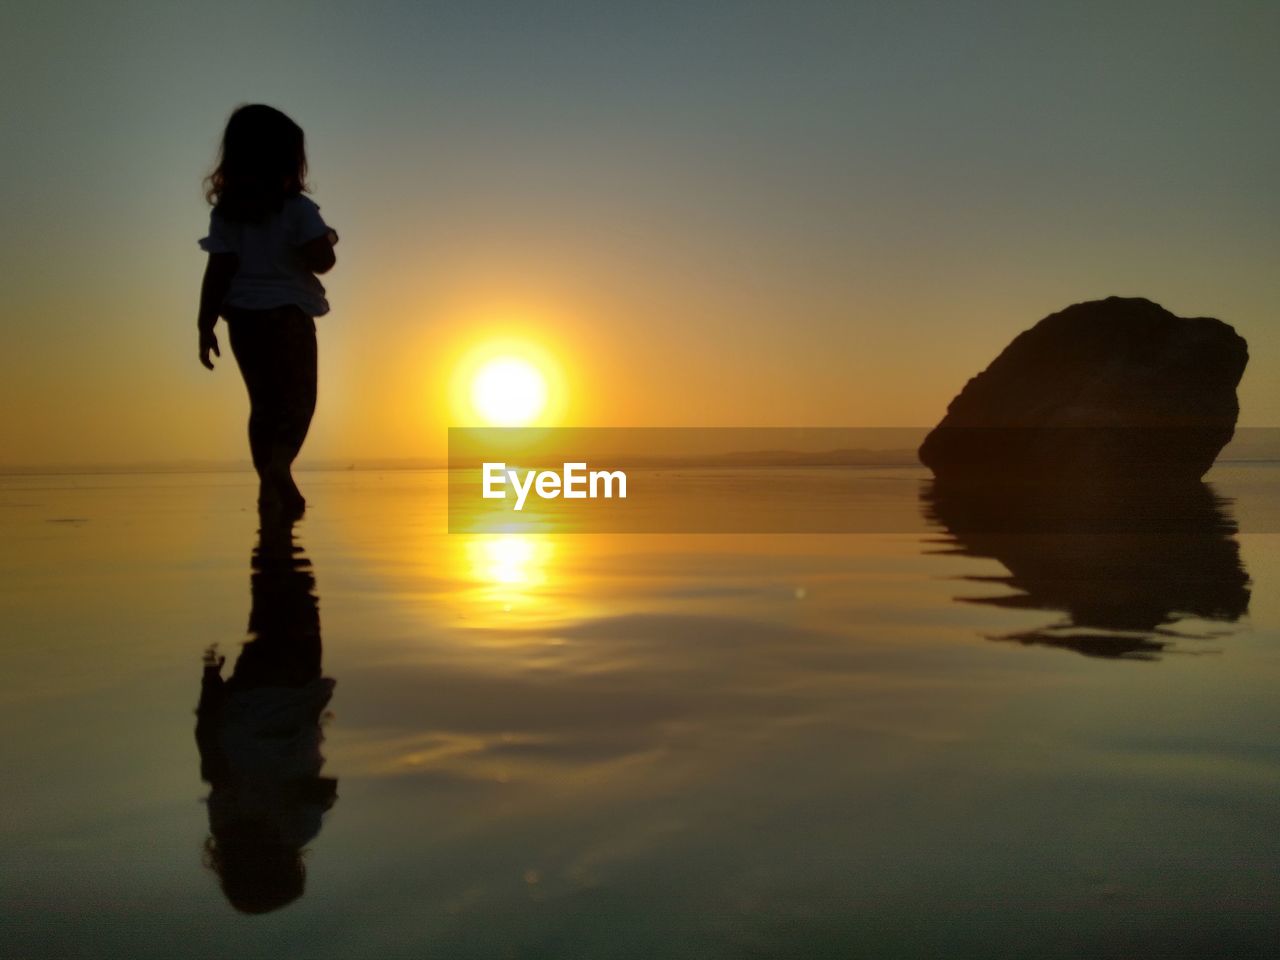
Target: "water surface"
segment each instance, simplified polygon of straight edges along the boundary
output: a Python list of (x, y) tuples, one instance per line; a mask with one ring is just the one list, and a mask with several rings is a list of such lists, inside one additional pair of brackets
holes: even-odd
[[(921, 470), (866, 471), (868, 497), (920, 518), (919, 531), (852, 535), (445, 535), (444, 478), (433, 472), (302, 473), (312, 510), (291, 532), (260, 534), (248, 475), (5, 477), (0, 482), (5, 815), (0, 824), (0, 952), (7, 956), (571, 957), (1265, 955), (1280, 932), (1279, 538), (1248, 525), (1278, 502), (1280, 468), (1254, 465), (1216, 469), (1204, 523), (1189, 532), (1052, 535), (994, 530), (932, 492)], [(240, 705), (195, 736), (208, 648), (239, 674)]]

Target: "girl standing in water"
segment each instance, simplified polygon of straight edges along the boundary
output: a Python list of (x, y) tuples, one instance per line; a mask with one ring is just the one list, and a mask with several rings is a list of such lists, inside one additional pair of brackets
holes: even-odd
[(314, 318), (329, 312), (324, 289), (317, 277), (334, 267), (337, 235), (321, 218), (318, 206), (305, 196), (307, 165), (303, 130), (286, 115), (271, 107), (257, 104), (238, 107), (227, 123), (217, 167), (207, 180), (207, 198), (213, 206), (208, 235), (198, 243), (209, 256), (201, 288), (198, 321), (200, 362), (210, 370), (220, 352), (214, 329), (219, 315), (227, 321), (232, 350), (247, 387), (250, 402), (249, 437), (252, 459), (260, 479), (259, 508), (266, 514), (299, 517), (306, 503), (289, 470), (305, 439), (315, 409), (317, 356)]

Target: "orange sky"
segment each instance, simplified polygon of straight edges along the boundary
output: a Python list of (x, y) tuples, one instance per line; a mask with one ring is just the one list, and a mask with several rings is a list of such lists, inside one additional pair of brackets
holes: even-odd
[(1022, 328), (1069, 303), (1113, 294), (1150, 297), (1177, 313), (1220, 316), (1248, 338), (1253, 358), (1240, 392), (1244, 425), (1280, 424), (1276, 169), (1280, 132), (1271, 99), (1280, 71), (1266, 40), (1280, 24), (1276, 10), (1230, 4), (1150, 4), (1150, 18), (1100, 5), (1049, 13), (993, 4), (957, 18), (948, 6), (908, 5), (888, 11), (797, 6), (728, 16), (698, 5), (664, 13), (598, 5), (541, 16), (514, 6), (508, 19), (398, 9), (368, 19), (334, 9), (304, 19), (269, 12), (254, 37), (236, 35), (234, 9), (197, 33), (180, 5), (163, 6), (90, 26), (68, 5), (4, 14), (22, 84), (6, 84), (0, 354), (0, 465), (245, 459), (245, 398), (228, 349), (213, 375), (196, 362), (194, 320), (207, 211), (198, 192), (228, 111), (243, 100), (267, 101), (291, 113), (308, 133), (315, 198), (342, 236), (337, 269), (325, 279), (334, 311), (320, 321), (321, 405), (302, 460), (431, 457), (443, 453), (453, 371), (465, 352), (492, 337), (523, 337), (553, 355), (563, 374), (566, 425), (929, 425), (956, 391)]

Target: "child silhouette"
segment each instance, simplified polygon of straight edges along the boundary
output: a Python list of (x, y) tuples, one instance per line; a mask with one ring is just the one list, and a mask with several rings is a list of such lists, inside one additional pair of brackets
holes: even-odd
[(217, 167), (207, 180), (207, 198), (212, 205), (208, 235), (198, 242), (209, 255), (201, 287), (198, 322), (200, 362), (209, 369), (220, 352), (214, 329), (219, 315), (227, 321), (232, 350), (247, 388), (251, 408), (248, 431), (253, 462), (260, 479), (259, 507), (263, 512), (296, 519), (306, 507), (289, 469), (303, 444), (315, 409), (317, 356), (314, 318), (329, 312), (324, 288), (316, 276), (333, 268), (337, 235), (323, 220), (315, 203), (305, 196), (307, 165), (303, 130), (282, 111), (255, 103), (235, 109), (226, 126)]

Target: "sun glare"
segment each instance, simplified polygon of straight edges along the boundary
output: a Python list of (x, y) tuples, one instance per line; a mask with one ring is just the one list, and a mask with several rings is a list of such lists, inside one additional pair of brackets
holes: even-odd
[(448, 391), (451, 427), (474, 428), (548, 428), (558, 426), (566, 416), (569, 394), (564, 355), (537, 337), (516, 332), (481, 335), (460, 351), (442, 358), (448, 370)]
[(547, 398), (547, 386), (545, 378), (531, 363), (516, 357), (502, 357), (490, 361), (480, 368), (473, 381), (471, 392), (472, 405), (483, 420), (490, 425), (504, 427), (520, 427), (533, 423), (545, 409)]

